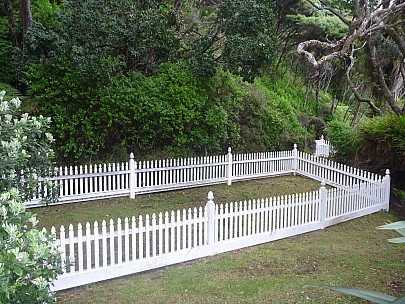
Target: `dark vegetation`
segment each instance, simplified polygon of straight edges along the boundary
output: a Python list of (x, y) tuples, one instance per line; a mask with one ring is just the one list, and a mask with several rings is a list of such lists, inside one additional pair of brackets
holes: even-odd
[[(312, 151), (315, 138), (323, 134), (330, 138), (337, 152), (335, 158), (380, 173), (390, 167), (399, 206), (403, 205), (404, 159), (404, 62), (403, 23), (404, 5), (397, 1), (382, 3), (380, 12), (368, 1), (320, 1), (320, 7), (311, 1), (224, 0), (220, 1), (136, 0), (101, 1), (97, 0), (4, 0), (0, 10), (0, 60), (3, 68), (0, 77), (0, 89), (5, 89), (10, 96), (21, 96), (25, 110), (32, 114), (52, 117), (52, 132), (56, 139), (55, 150), (59, 164), (87, 163), (97, 161), (126, 160), (130, 152), (135, 152), (137, 158), (157, 158), (224, 153), (230, 145), (234, 152), (245, 152), (288, 149), (296, 142), (300, 150)], [(360, 26), (365, 22), (375, 31), (370, 35)], [(384, 20), (385, 28), (379, 27), (374, 20)]]

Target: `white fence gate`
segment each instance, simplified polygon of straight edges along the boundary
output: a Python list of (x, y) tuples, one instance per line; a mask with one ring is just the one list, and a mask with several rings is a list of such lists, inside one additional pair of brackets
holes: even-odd
[(333, 155), (333, 148), (330, 142), (330, 141), (324, 139), (324, 138), (323, 134), (319, 140), (315, 140), (316, 147), (315, 150), (315, 156), (320, 157), (329, 157)]

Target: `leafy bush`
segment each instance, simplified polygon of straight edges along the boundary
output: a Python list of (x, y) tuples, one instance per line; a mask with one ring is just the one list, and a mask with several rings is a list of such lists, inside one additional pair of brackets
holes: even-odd
[(349, 159), (349, 157), (354, 155), (355, 145), (355, 132), (351, 126), (342, 121), (336, 119), (331, 121), (327, 125), (326, 132), (331, 143), (335, 150), (335, 155), (336, 159), (342, 162), (347, 162)]
[(61, 8), (61, 7), (56, 1), (44, 0), (33, 0), (32, 3), (32, 9), (33, 19), (38, 22), (48, 27), (57, 27), (56, 14)]
[[(46, 177), (51, 164), (50, 159), (53, 151), (48, 147), (54, 138), (47, 132), (50, 120), (42, 117), (36, 118), (23, 114), (20, 118), (18, 114), (20, 103), (19, 98), (9, 101), (2, 101), (5, 94), (3, 90), (0, 94), (0, 140), (1, 144), (0, 155), (0, 217), (2, 221), (0, 228), (0, 303), (48, 303), (55, 302), (55, 296), (50, 290), (50, 284), (61, 271), (60, 265), (61, 259), (53, 237), (41, 231), (36, 228), (37, 222), (35, 216), (25, 210), (24, 201), (31, 198), (38, 187), (38, 176)], [(49, 199), (55, 198), (51, 194)]]
[(16, 72), (15, 68), (11, 59), (13, 52), (13, 46), (11, 42), (8, 38), (9, 33), (8, 30), (8, 23), (7, 18), (0, 18), (0, 61), (2, 65), (2, 72), (0, 76), (0, 82), (10, 83), (14, 80), (16, 76)]
[(218, 22), (222, 22), (222, 29), (226, 37), (221, 55), (224, 62), (224, 67), (236, 74), (242, 76), (245, 81), (253, 82), (256, 76), (263, 75), (264, 68), (273, 61), (276, 46), (275, 39), (275, 22), (274, 7), (273, 3), (265, 0), (224, 0), (220, 2), (218, 14)]
[[(286, 149), (290, 149), (294, 144), (298, 145), (300, 149), (307, 149), (313, 141), (314, 135), (312, 130), (308, 124), (308, 130), (301, 124), (298, 118), (304, 114), (314, 115), (313, 110), (309, 107), (306, 109), (303, 104), (305, 93), (305, 88), (301, 86), (296, 86), (288, 85), (286, 79), (282, 79), (272, 80), (269, 76), (258, 78), (255, 83), (265, 95), (267, 100), (267, 110), (271, 112), (274, 118), (272, 123), (277, 129), (272, 131), (274, 134), (278, 134), (277, 145), (277, 149), (281, 150)], [(275, 125), (276, 121), (280, 126)]]
[(386, 115), (365, 120), (359, 127), (357, 133), (357, 138), (360, 154), (361, 152), (363, 158), (368, 157), (372, 162), (374, 167), (380, 169), (391, 168), (395, 171), (405, 171), (405, 116), (400, 116), (393, 114), (395, 115)]
[(271, 104), (259, 86), (255, 84), (250, 84), (242, 80), (242, 78), (233, 74), (219, 70), (217, 75), (209, 80), (206, 84), (208, 95), (208, 106), (216, 105), (223, 108), (226, 113), (226, 122), (225, 127), (227, 138), (222, 147), (225, 152), (228, 145), (238, 152), (252, 152), (274, 150), (277, 146), (282, 128), (281, 122), (280, 122), (272, 109)]
[[(58, 158), (66, 158), (67, 161), (71, 161), (82, 155), (95, 155), (102, 144), (102, 139), (98, 133), (97, 122), (92, 112), (94, 111), (91, 107), (90, 102), (94, 97), (97, 90), (97, 80), (85, 77), (78, 68), (67, 66), (68, 58), (59, 58), (54, 65), (49, 65), (45, 63), (41, 63), (31, 66), (27, 74), (30, 80), (32, 94), (36, 97), (35, 99), (38, 103), (37, 107), (42, 115), (53, 118), (52, 125), (53, 133), (57, 142), (56, 151)], [(107, 75), (109, 71), (105, 69)]]
[[(185, 65), (168, 63), (160, 66), (152, 76), (146, 77), (138, 72), (131, 73), (127, 76), (119, 75), (111, 80), (111, 84), (101, 91), (100, 96), (99, 108), (94, 114), (102, 120), (102, 124), (111, 132), (108, 136), (107, 141), (118, 138), (128, 147), (139, 150), (154, 148), (162, 148), (171, 149), (178, 152), (182, 149), (190, 149), (202, 146), (207, 142), (201, 142), (204, 137), (203, 132), (208, 130), (203, 129), (204, 120), (211, 109), (204, 108), (206, 97), (204, 91), (199, 88), (196, 79)], [(221, 121), (220, 116), (222, 111), (218, 111), (217, 118)]]

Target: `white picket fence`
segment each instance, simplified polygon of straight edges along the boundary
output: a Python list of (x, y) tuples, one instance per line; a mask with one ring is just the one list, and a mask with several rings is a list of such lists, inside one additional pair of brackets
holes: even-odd
[[(243, 202), (216, 205), (210, 192), (206, 207), (122, 219), (98, 222), (56, 228), (52, 227), (51, 231), (55, 236), (62, 252), (64, 272), (54, 283), (53, 290), (60, 290), (174, 264), (283, 238), (324, 228), (331, 225), (389, 208), (390, 182), (389, 169), (384, 177), (299, 151), (295, 145), (293, 150), (289, 151), (232, 155), (230, 148), (227, 155), (184, 159), (135, 162), (132, 154), (129, 162), (120, 164), (59, 168), (52, 180), (60, 189), (60, 203), (65, 203), (128, 195), (133, 198), (140, 194), (225, 183), (230, 184), (235, 181), (289, 174), (297, 174), (323, 182), (319, 191)], [(37, 206), (41, 197), (40, 193), (35, 201), (27, 202), (27, 206)], [(325, 183), (333, 187), (327, 191)]]
[(53, 226), (50, 232), (58, 236), (57, 245), (61, 247), (64, 272), (54, 283), (53, 290), (61, 290), (148, 270), (264, 243), (324, 228), (331, 225), (376, 212), (382, 209), (388, 210), (390, 178), (388, 174), (383, 178), (379, 177), (373, 181), (363, 181), (349, 186), (327, 189), (322, 181), (319, 191), (216, 205), (211, 191), (208, 195), (208, 201), (205, 207), (161, 213), (115, 220), (90, 223), (80, 224), (76, 227), (70, 225), (66, 231), (63, 225), (57, 230)]
[[(292, 174), (298, 174), (318, 180), (334, 186), (350, 186), (357, 183), (377, 180), (376, 175), (309, 154), (298, 151), (295, 144), (294, 150), (262, 153), (240, 154), (232, 154), (229, 148), (227, 155), (150, 161), (135, 161), (132, 153), (129, 162), (124, 163), (56, 168), (55, 176), (50, 179), (59, 190), (59, 204), (126, 196), (134, 198), (139, 194), (143, 194), (224, 183), (231, 184), (236, 181)], [(40, 185), (37, 197), (26, 203), (27, 208), (41, 206), (41, 198), (47, 191)]]
[(316, 147), (315, 148), (315, 156), (320, 157), (329, 157), (333, 155), (334, 151), (330, 141), (324, 139), (324, 138), (323, 134), (319, 140), (315, 140)]
[[(240, 154), (232, 154), (230, 147), (227, 155), (189, 158), (149, 161), (135, 161), (132, 152), (129, 162), (110, 164), (54, 168), (54, 176), (50, 179), (59, 190), (59, 204), (126, 196), (133, 198), (138, 194), (143, 194), (224, 183), (230, 184), (234, 181), (238, 181), (294, 173), (294, 160), (297, 154), (296, 146), (294, 150), (262, 153)], [(41, 184), (37, 196), (26, 204), (27, 208), (42, 206), (41, 199), (46, 192)]]

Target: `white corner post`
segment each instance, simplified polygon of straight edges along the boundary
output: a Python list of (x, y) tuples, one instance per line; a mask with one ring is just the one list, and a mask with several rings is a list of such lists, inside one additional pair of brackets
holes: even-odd
[(322, 229), (324, 229), (326, 227), (325, 223), (327, 212), (327, 190), (325, 186), (325, 182), (326, 181), (322, 180), (321, 185), (319, 191), (319, 199), (320, 203), (319, 210), (319, 221), (320, 221), (322, 225)]
[(134, 159), (134, 154), (132, 153), (130, 153), (129, 170), (129, 185), (130, 195), (130, 199), (135, 199), (136, 194), (135, 193), (137, 180), (136, 182), (137, 175), (136, 170), (136, 163)]
[(389, 211), (390, 199), (390, 181), (391, 183), (390, 170), (388, 169), (386, 169), (385, 175), (383, 179), (384, 187), (385, 192), (384, 197), (383, 209), (387, 211)]
[(232, 183), (232, 160), (233, 162), (232, 156), (231, 149), (229, 146), (228, 150), (227, 159), (227, 185), (231, 185)]
[(293, 166), (292, 171), (293, 169), (293, 175), (295, 176), (297, 172), (298, 168), (298, 155), (297, 144), (294, 144), (294, 147), (292, 153), (293, 151)]
[(206, 238), (207, 245), (214, 245), (215, 241), (215, 234), (216, 236), (215, 229), (215, 220), (216, 222), (215, 209), (214, 196), (212, 191), (210, 191), (207, 198), (208, 200), (206, 205), (206, 209), (207, 215), (206, 213), (207, 219), (207, 240)]

